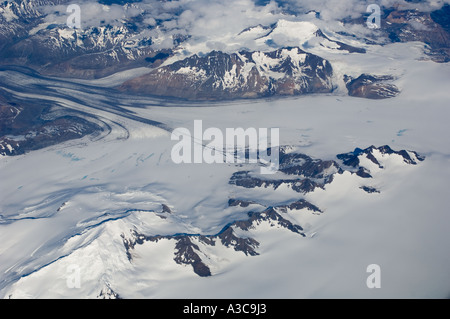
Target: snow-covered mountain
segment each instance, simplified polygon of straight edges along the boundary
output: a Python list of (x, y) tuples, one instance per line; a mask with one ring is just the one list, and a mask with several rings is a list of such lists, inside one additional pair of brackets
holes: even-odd
[[(89, 26), (79, 29), (73, 29), (66, 24), (69, 13), (64, 12), (70, 1), (51, 0), (41, 1), (29, 0), (27, 1), (6, 1), (0, 5), (0, 33), (1, 41), (0, 60), (2, 64), (12, 64), (29, 66), (40, 72), (50, 75), (83, 78), (99, 78), (119, 71), (142, 66), (152, 65), (157, 59), (153, 59), (159, 52), (165, 56), (169, 55), (170, 51), (165, 50), (161, 52), (150, 47), (152, 40), (147, 28), (139, 28), (136, 24), (139, 20), (139, 16), (114, 23), (103, 22), (98, 25)], [(123, 10), (131, 9), (130, 5), (126, 5)], [(102, 13), (108, 15), (108, 9)], [(177, 37), (173, 36), (175, 42)]]
[[(92, 298), (119, 298), (133, 296), (144, 296), (153, 289), (153, 282), (163, 280), (159, 276), (168, 271), (174, 279), (180, 276), (218, 277), (225, 272), (260, 256), (270, 259), (271, 253), (267, 249), (268, 238), (284, 238), (288, 234), (307, 242), (316, 236), (317, 228), (323, 216), (334, 210), (323, 199), (336, 188), (340, 194), (351, 193), (355, 196), (376, 198), (390, 189), (390, 174), (396, 170), (401, 174), (408, 166), (419, 165), (425, 158), (412, 151), (395, 151), (387, 146), (359, 149), (338, 155), (334, 160), (315, 159), (295, 151), (295, 147), (281, 147), (280, 172), (269, 179), (254, 172), (236, 171), (229, 180), (230, 193), (235, 195), (222, 198), (216, 194), (214, 200), (226, 205), (223, 209), (225, 219), (215, 227), (219, 226), (218, 231), (203, 232), (189, 222), (179, 210), (183, 210), (176, 201), (171, 202), (154, 193), (154, 185), (150, 184), (145, 188), (116, 192), (106, 185), (102, 186), (95, 181), (103, 178), (109, 169), (97, 166), (100, 162), (89, 160), (98, 170), (89, 181), (84, 177), (79, 181), (72, 180), (73, 185), (84, 183), (93, 184), (73, 190), (56, 191), (36, 206), (25, 207), (18, 215), (11, 214), (12, 200), (4, 207), (0, 225), (5, 231), (4, 236), (8, 236), (14, 225), (23, 224), (26, 220), (51, 222), (57, 220), (61, 227), (49, 242), (43, 236), (28, 248), (33, 250), (30, 260), (16, 256), (3, 265), (6, 269), (2, 284), (3, 296), (11, 298), (36, 297), (51, 297), (84, 296)], [(81, 286), (73, 290), (68, 283), (73, 266), (81, 271)], [(63, 149), (56, 152), (74, 163), (87, 160), (78, 154), (69, 154)], [(279, 204), (267, 198), (288, 195), (291, 189), (294, 200)], [(252, 179), (263, 182), (249, 183), (241, 179), (243, 172), (254, 175)], [(149, 157), (139, 156), (135, 165), (144, 165)], [(201, 217), (209, 213), (201, 205), (196, 208)], [(128, 280), (142, 283), (130, 291)], [(95, 214), (85, 211), (84, 204), (95, 210)], [(23, 233), (24, 246), (29, 234)], [(318, 189), (326, 193), (317, 196)], [(240, 188), (246, 189), (247, 194), (240, 192)], [(47, 278), (46, 283), (41, 282), (40, 278)], [(122, 158), (117, 158), (118, 162), (124, 163)], [(308, 189), (299, 187), (308, 184)], [(263, 190), (265, 195), (256, 195)], [(47, 241), (43, 246), (40, 240)], [(12, 240), (5, 238), (7, 244)], [(56, 243), (62, 240), (62, 246)], [(119, 142), (115, 147), (122, 147)]]
[(149, 93), (153, 95), (177, 97), (197, 100), (210, 99), (261, 97), (276, 95), (298, 95), (308, 93), (327, 93), (333, 91), (332, 76), (332, 69), (329, 62), (315, 55), (306, 52), (297, 47), (290, 47), (268, 52), (254, 52), (242, 51), (238, 53), (230, 54), (214, 51), (203, 57), (195, 55), (167, 66), (160, 67), (148, 74), (128, 81), (121, 85), (120, 89), (127, 92)]
[[(138, 1), (116, 0), (81, 1), (81, 28), (73, 29), (66, 25), (68, 0), (18, 0), (0, 2), (0, 298), (433, 298), (446, 298), (449, 293), (448, 183), (450, 179), (449, 122), (448, 4), (437, 1), (383, 1), (380, 29), (366, 27), (368, 1), (223, 1)], [(278, 170), (263, 175), (264, 162), (178, 163), (172, 158), (176, 142), (171, 134), (177, 130), (195, 133), (182, 136), (193, 152), (212, 143), (207, 133), (231, 129), (279, 129)], [(369, 264), (381, 267), (381, 289), (367, 286)], [(199, 119), (205, 131), (198, 132)], [(258, 145), (265, 144), (259, 135)]]
[[(220, 266), (213, 256), (219, 254), (215, 251), (220, 244), (221, 249), (229, 248), (249, 256), (259, 255), (258, 250), (260, 243), (252, 237), (251, 233), (260, 229), (262, 225), (290, 231), (302, 237), (307, 237), (301, 215), (320, 215), (323, 211), (303, 198), (291, 203), (277, 206), (266, 206), (256, 202), (230, 198), (229, 206), (239, 206), (248, 210), (247, 218), (230, 222), (215, 235), (192, 234), (148, 235), (134, 231), (127, 237), (123, 235), (124, 244), (128, 258), (133, 263), (133, 253), (137, 245), (143, 245), (147, 242), (175, 241), (174, 260), (177, 264), (192, 266), (194, 272), (201, 277), (213, 275), (211, 267), (220, 273)], [(282, 147), (280, 157), (281, 163), (280, 172), (290, 175), (289, 180), (283, 179), (277, 179), (263, 180), (265, 178), (251, 177), (249, 182), (248, 172), (237, 172), (230, 178), (230, 184), (240, 187), (253, 189), (262, 187), (275, 189), (285, 187), (304, 194), (312, 192), (318, 187), (324, 189), (326, 184), (332, 183), (335, 174), (344, 174), (350, 172), (342, 168), (334, 161), (322, 161), (318, 159), (313, 160), (307, 155), (292, 152), (285, 154)], [(356, 169), (353, 173), (361, 179), (359, 188), (368, 193), (381, 193), (376, 188), (364, 185), (373, 183), (363, 179), (372, 178), (370, 174), (374, 164), (378, 165), (377, 169), (383, 169), (382, 163), (396, 161), (405, 164), (416, 165), (425, 159), (415, 152), (402, 150), (397, 152), (387, 146), (377, 147), (372, 146), (363, 150), (358, 148), (354, 151), (336, 157), (344, 160), (343, 164)], [(168, 214), (158, 215), (163, 218), (168, 218)]]
[[(70, 2), (62, 0), (19, 0), (3, 2), (0, 6), (0, 36), (2, 40), (0, 46), (0, 63), (25, 65), (48, 75), (81, 78), (100, 78), (114, 73), (139, 67), (147, 67), (152, 70), (145, 81), (139, 78), (125, 84), (125, 88), (140, 92), (192, 99), (199, 93), (199, 98), (215, 98), (256, 97), (273, 94), (301, 94), (317, 91), (313, 89), (305, 89), (306, 85), (297, 83), (294, 78), (271, 87), (271, 74), (260, 74), (267, 80), (257, 84), (255, 89), (244, 88), (248, 70), (244, 70), (242, 78), (233, 85), (232, 73), (226, 79), (221, 77), (231, 70), (225, 62), (216, 66), (215, 76), (219, 76), (221, 84), (214, 77), (209, 80), (211, 88), (191, 94), (181, 93), (188, 91), (193, 87), (204, 87), (205, 78), (201, 76), (184, 77), (179, 79), (179, 83), (157, 88), (151, 83), (145, 88), (145, 82), (155, 81), (156, 68), (168, 58), (173, 57), (157, 72), (166, 74), (168, 69), (179, 71), (181, 59), (186, 64), (205, 64), (206, 56), (228, 55), (233, 60), (242, 60), (237, 64), (262, 62), (247, 55), (259, 52), (262, 57), (284, 49), (298, 48), (310, 57), (311, 53), (327, 59), (330, 53), (335, 55), (352, 54), (365, 54), (371, 45), (383, 45), (387, 43), (421, 41), (427, 46), (423, 49), (435, 62), (448, 62), (449, 33), (448, 20), (449, 4), (430, 12), (400, 6), (382, 7), (383, 28), (369, 32), (361, 32), (359, 26), (365, 26), (365, 15), (357, 19), (344, 19), (340, 25), (327, 27), (317, 10), (315, 14), (307, 13), (304, 21), (294, 20), (285, 14), (272, 23), (252, 25), (219, 39), (222, 45), (215, 45), (213, 41), (202, 42), (183, 30), (176, 27), (178, 17), (184, 8), (166, 6), (169, 13), (155, 19), (152, 14), (164, 8), (164, 4), (133, 2), (82, 4), (84, 23), (82, 29), (72, 29), (65, 24), (69, 13), (64, 12)], [(277, 79), (291, 77), (292, 68), (278, 68), (273, 75)], [(273, 65), (264, 68), (270, 73)], [(227, 47), (224, 51), (214, 46)], [(263, 71), (260, 64), (256, 71)], [(392, 74), (371, 74), (387, 76)], [(312, 69), (318, 64), (312, 63)], [(322, 91), (320, 84), (318, 90)]]
[[(450, 4), (446, 3), (440, 8), (433, 11), (421, 10), (420, 4), (427, 1), (411, 1), (413, 5), (408, 7), (400, 5), (391, 7), (382, 7), (382, 25), (378, 32), (383, 38), (387, 38), (387, 42), (403, 42), (418, 41), (425, 44), (427, 55), (433, 60), (439, 63), (448, 62), (450, 58), (449, 50), (450, 44)], [(361, 23), (362, 19), (353, 20), (351, 19), (345, 22), (351, 23)], [(418, 7), (414, 8), (414, 4)]]
[(396, 85), (391, 83), (395, 79), (391, 76), (376, 76), (365, 74), (363, 74), (356, 78), (353, 78), (349, 76), (344, 76), (344, 80), (350, 96), (362, 97), (366, 98), (377, 99), (389, 98), (394, 97), (400, 93), (399, 89)]
[[(430, 296), (444, 296), (448, 286), (441, 276), (449, 264), (445, 252), (447, 199), (444, 195), (449, 176), (444, 139), (440, 138), (448, 129), (445, 113), (446, 96), (437, 94), (445, 87), (443, 65), (410, 59), (403, 89), (410, 93), (383, 100), (362, 100), (347, 96), (315, 95), (292, 99), (216, 104), (212, 107), (121, 95), (89, 85), (40, 77), (11, 69), (1, 71), (2, 86), (21, 103), (29, 96), (41, 102), (58, 100), (57, 114), (64, 109), (96, 123), (106, 130), (99, 135), (89, 135), (17, 156), (0, 157), (1, 216), (0, 293), (5, 298), (54, 298), (241, 297), (377, 297), (413, 296), (417, 289)], [(191, 127), (193, 120), (201, 118), (208, 127), (280, 127), (281, 144), (279, 172), (272, 175), (260, 175), (259, 164), (175, 164), (171, 159), (170, 127)], [(374, 263), (382, 267), (382, 289), (373, 292), (365, 286), (366, 266)], [(416, 73), (428, 79), (426, 87), (417, 86)], [(5, 112), (14, 113), (14, 108), (5, 108)], [(188, 287), (200, 287), (193, 293)], [(157, 129), (156, 123), (166, 124)], [(422, 98), (428, 101), (425, 109)], [(434, 276), (426, 275), (432, 269)]]

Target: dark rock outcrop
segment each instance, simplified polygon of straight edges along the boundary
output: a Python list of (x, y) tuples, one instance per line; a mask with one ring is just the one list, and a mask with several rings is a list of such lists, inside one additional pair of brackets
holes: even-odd
[(332, 181), (334, 173), (342, 173), (342, 170), (336, 162), (332, 160), (323, 161), (319, 159), (313, 159), (307, 155), (293, 152), (288, 152), (281, 146), (279, 154), (279, 171), (287, 175), (297, 176), (294, 178), (267, 179), (264, 176), (254, 175), (247, 171), (240, 171), (233, 174), (230, 179), (230, 184), (247, 188), (264, 187), (272, 187), (276, 189), (281, 185), (287, 185), (296, 192), (303, 193), (311, 192), (317, 187), (322, 187)]
[(380, 191), (373, 187), (367, 186), (363, 186), (359, 188), (361, 189), (368, 193), (380, 193)]
[[(140, 245), (147, 241), (157, 242), (163, 239), (176, 241), (174, 255), (174, 261), (178, 264), (191, 265), (196, 274), (203, 277), (207, 276), (211, 276), (211, 270), (203, 260), (204, 253), (201, 252), (200, 244), (211, 246), (215, 246), (217, 241), (229, 248), (233, 248), (236, 252), (241, 252), (248, 256), (255, 256), (259, 254), (256, 250), (259, 246), (259, 242), (250, 237), (242, 237), (236, 234), (234, 229), (238, 228), (243, 231), (248, 231), (256, 227), (263, 222), (269, 222), (271, 225), (283, 228), (305, 237), (302, 226), (293, 223), (284, 217), (278, 210), (283, 210), (284, 206), (274, 208), (270, 207), (260, 212), (248, 212), (248, 218), (243, 220), (238, 220), (228, 224), (218, 233), (214, 235), (186, 234), (162, 235), (147, 236), (134, 231), (132, 233), (132, 238), (127, 238), (122, 234), (122, 238), (128, 258), (131, 262), (133, 258), (132, 251), (136, 245)], [(306, 201), (302, 202), (300, 201), (291, 205), (293, 209), (311, 208), (319, 210), (313, 205), (308, 205)]]
[(372, 99), (384, 99), (393, 97), (397, 96), (400, 92), (397, 86), (388, 82), (394, 80), (394, 78), (390, 76), (379, 76), (363, 74), (356, 78), (353, 78), (349, 76), (344, 76), (344, 80), (350, 96)]
[(13, 102), (5, 96), (0, 96), (0, 155), (6, 155), (10, 156), (23, 154), (29, 151), (39, 149), (81, 137), (101, 131), (99, 126), (74, 112), (67, 112), (56, 114), (51, 113), (51, 108), (41, 104), (38, 101), (34, 104), (22, 102)]
[[(145, 235), (133, 230), (129, 239), (122, 234), (122, 240), (129, 260), (133, 261), (133, 251), (136, 245), (141, 245), (148, 241), (155, 242), (162, 240), (175, 240), (174, 261), (179, 264), (190, 265), (196, 274), (203, 277), (213, 275), (208, 265), (210, 261), (206, 252), (202, 251), (202, 245), (214, 247), (218, 243), (243, 253), (247, 256), (255, 256), (259, 254), (257, 250), (260, 243), (250, 236), (251, 231), (257, 229), (260, 224), (267, 223), (272, 227), (284, 229), (306, 238), (304, 227), (293, 222), (292, 215), (296, 211), (306, 210), (313, 214), (322, 214), (322, 209), (302, 198), (288, 204), (273, 206), (266, 206), (253, 201), (233, 198), (229, 198), (228, 207), (248, 207), (255, 204), (261, 206), (261, 211), (252, 210), (247, 212), (246, 218), (235, 220), (224, 226), (221, 231), (213, 235), (191, 234), (185, 233), (169, 235)], [(402, 157), (405, 164), (415, 165), (424, 160), (424, 157), (415, 152), (403, 150), (395, 151), (386, 145), (379, 147), (371, 146), (365, 149), (356, 148), (354, 151), (337, 155), (343, 166), (332, 160), (325, 161), (314, 159), (304, 154), (296, 153), (289, 147), (280, 147), (280, 169), (285, 174), (299, 177), (292, 179), (266, 179), (262, 176), (250, 176), (249, 171), (242, 171), (234, 173), (231, 177), (229, 183), (237, 186), (249, 188), (268, 186), (276, 188), (283, 184), (287, 184), (300, 193), (306, 193), (332, 182), (334, 174), (341, 174), (345, 171), (349, 171), (362, 178), (371, 178), (370, 170), (360, 165), (359, 157), (364, 156), (377, 166), (383, 168), (378, 159), (382, 155), (397, 155)], [(375, 187), (363, 185), (359, 188), (368, 193), (381, 193)], [(247, 232), (249, 236), (245, 236)]]
[(360, 162), (358, 157), (362, 155), (364, 156), (372, 162), (382, 168), (381, 164), (379, 162), (375, 157), (373, 153), (375, 149), (382, 154), (394, 154), (398, 155), (402, 157), (404, 162), (408, 164), (415, 165), (424, 160), (425, 158), (421, 155), (414, 151), (405, 151), (407, 150), (396, 151), (392, 150), (388, 145), (386, 145), (379, 147), (372, 146), (365, 149), (356, 148), (353, 152), (350, 152), (337, 155), (338, 159), (342, 160), (344, 165), (352, 167), (359, 167)]
[(127, 81), (118, 88), (123, 91), (160, 96), (173, 97), (194, 100), (214, 100), (240, 98), (265, 97), (275, 95), (297, 95), (311, 93), (327, 93), (333, 91), (332, 76), (332, 69), (329, 62), (315, 55), (306, 52), (297, 47), (288, 47), (269, 52), (255, 52), (243, 51), (231, 54), (218, 51), (213, 51), (203, 57), (195, 55), (169, 65), (158, 68), (148, 74)]

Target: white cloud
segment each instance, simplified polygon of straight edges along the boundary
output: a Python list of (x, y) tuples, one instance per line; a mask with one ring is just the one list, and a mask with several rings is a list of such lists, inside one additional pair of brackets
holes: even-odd
[[(450, 3), (450, 0), (430, 0), (419, 4), (407, 2), (402, 0), (273, 0), (265, 2), (253, 0), (176, 0), (172, 1), (144, 0), (123, 6), (117, 5), (102, 5), (96, 2), (85, 0), (80, 2), (82, 28), (98, 26), (103, 24), (120, 25), (128, 19), (141, 15), (139, 22), (142, 26), (151, 28), (150, 33), (154, 39), (154, 48), (169, 47), (173, 46), (171, 36), (177, 34), (190, 35), (186, 48), (190, 52), (208, 51), (212, 49), (223, 50), (238, 50), (239, 48), (256, 46), (253, 40), (236, 37), (244, 29), (253, 26), (261, 25), (268, 26), (275, 23), (281, 19), (291, 21), (311, 21), (323, 29), (329, 28), (337, 30), (343, 26), (338, 22), (346, 17), (357, 18), (365, 14), (368, 5), (374, 3), (387, 7), (396, 6), (406, 9), (420, 8), (420, 10), (434, 10), (440, 7), (445, 3)], [(44, 8), (48, 15), (45, 22), (52, 23), (64, 24), (67, 18), (66, 6), (60, 5)], [(320, 19), (316, 18), (314, 14), (310, 15), (304, 14), (312, 10), (320, 13)]]

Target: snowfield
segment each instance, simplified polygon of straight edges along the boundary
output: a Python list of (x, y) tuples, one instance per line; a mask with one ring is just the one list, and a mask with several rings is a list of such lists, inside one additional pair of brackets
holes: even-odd
[[(2, 89), (20, 98), (56, 101), (63, 107), (89, 113), (111, 128), (107, 135), (74, 140), (18, 156), (0, 157), (0, 296), (4, 298), (86, 298), (109, 297), (134, 298), (447, 298), (450, 294), (450, 231), (448, 184), (450, 180), (449, 117), (450, 66), (421, 59), (421, 43), (378, 46), (368, 55), (349, 55), (332, 51), (320, 52), (332, 63), (338, 87), (334, 94), (260, 100), (245, 100), (194, 104), (107, 93), (108, 80), (113, 87), (124, 74), (101, 80), (101, 86), (95, 86), (95, 81), (68, 81), (45, 78), (6, 69), (0, 71)], [(258, 164), (173, 164), (170, 153), (175, 142), (170, 139), (171, 130), (182, 126), (193, 131), (194, 120), (200, 119), (205, 127), (280, 128), (280, 145), (292, 145), (296, 151), (317, 159), (336, 160), (336, 155), (371, 146), (389, 145), (393, 150), (416, 151), (426, 159), (416, 165), (406, 164), (400, 156), (374, 153), (382, 168), (362, 157), (360, 163), (371, 172), (372, 178), (364, 179), (347, 171), (335, 175), (332, 182), (303, 195), (286, 186), (245, 188), (229, 184), (230, 177), (237, 171), (256, 170)], [(256, 222), (250, 230), (233, 229), (240, 238), (253, 238), (258, 242), (257, 255), (250, 256), (218, 241), (212, 247), (193, 235), (191, 240), (198, 248), (198, 255), (211, 271), (211, 276), (199, 277), (189, 264), (175, 263), (176, 241), (170, 238), (143, 242), (128, 250), (123, 240), (131, 240), (136, 232), (147, 236), (185, 234), (215, 235), (233, 221), (246, 219), (248, 211), (261, 212), (267, 206), (285, 205), (303, 198), (323, 210), (320, 214), (307, 209), (290, 209), (282, 216), (303, 228), (305, 237), (269, 221)], [(401, 94), (385, 101), (348, 97), (341, 79), (344, 71), (352, 76), (364, 73), (396, 75)], [(381, 266), (381, 289), (369, 289), (366, 284), (367, 268), (371, 263)], [(249, 207), (228, 206), (232, 197), (252, 201)], [(380, 191), (371, 193), (362, 190), (363, 185)], [(35, 91), (36, 82), (43, 87)]]

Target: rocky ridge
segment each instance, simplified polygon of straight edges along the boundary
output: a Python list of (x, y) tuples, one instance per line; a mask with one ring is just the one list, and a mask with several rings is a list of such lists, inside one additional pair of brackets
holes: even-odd
[[(165, 235), (149, 235), (130, 230), (130, 236), (121, 235), (129, 261), (133, 262), (133, 251), (137, 245), (143, 245), (147, 242), (156, 243), (162, 240), (175, 241), (174, 262), (181, 265), (190, 266), (198, 276), (205, 277), (214, 275), (210, 267), (211, 261), (206, 247), (216, 247), (218, 244), (250, 257), (259, 255), (258, 249), (261, 243), (251, 237), (252, 232), (257, 231), (259, 226), (264, 223), (272, 227), (292, 232), (304, 238), (309, 234), (296, 220), (295, 216), (301, 212), (318, 215), (325, 213), (320, 208), (304, 198), (300, 198), (292, 203), (282, 205), (266, 206), (256, 202), (237, 198), (229, 198), (228, 203), (229, 207), (248, 208), (245, 218), (233, 221), (224, 226), (218, 233), (210, 235), (181, 233)], [(361, 159), (367, 159), (382, 169), (380, 162), (385, 156), (399, 156), (405, 165), (416, 165), (426, 158), (413, 151), (395, 151), (386, 145), (379, 147), (371, 146), (364, 149), (357, 148), (354, 151), (337, 155), (337, 160), (327, 160), (313, 159), (307, 155), (294, 152), (290, 147), (281, 147), (280, 152), (280, 170), (283, 174), (292, 175), (295, 179), (265, 179), (264, 175), (251, 177), (249, 182), (249, 171), (234, 173), (229, 182), (233, 186), (247, 188), (272, 187), (274, 191), (281, 185), (289, 187), (303, 195), (313, 191), (318, 187), (323, 189), (328, 184), (332, 182), (334, 174), (341, 174), (348, 171), (363, 179), (371, 179), (370, 168), (361, 166)], [(369, 194), (377, 194), (381, 191), (371, 186), (364, 185), (359, 188)], [(163, 211), (167, 211), (167, 206), (163, 207)], [(255, 205), (262, 209), (255, 209)]]

